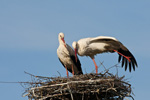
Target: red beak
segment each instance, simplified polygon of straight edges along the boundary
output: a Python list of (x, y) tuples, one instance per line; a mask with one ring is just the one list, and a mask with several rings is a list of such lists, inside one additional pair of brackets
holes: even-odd
[(61, 39), (65, 44), (65, 42), (64, 38), (61, 38)]
[(75, 49), (75, 59), (77, 63), (77, 49)]
[(64, 38), (61, 38), (61, 39), (64, 43), (65, 48), (66, 46), (66, 44)]

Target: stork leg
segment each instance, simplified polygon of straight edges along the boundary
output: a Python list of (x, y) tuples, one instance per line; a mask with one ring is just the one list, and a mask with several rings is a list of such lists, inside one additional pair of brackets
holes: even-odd
[(98, 72), (98, 67), (93, 57), (92, 60), (93, 60), (95, 67), (96, 71), (96, 75)]
[(65, 65), (67, 77), (69, 78), (69, 76), (68, 71), (66, 66)]
[(72, 73), (74, 76), (74, 69), (72, 64)]

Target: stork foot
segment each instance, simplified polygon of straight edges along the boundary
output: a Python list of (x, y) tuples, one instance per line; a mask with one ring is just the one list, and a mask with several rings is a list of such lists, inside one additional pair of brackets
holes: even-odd
[(130, 58), (132, 57), (126, 56), (116, 50), (113, 50), (116, 52), (120, 55), (124, 57), (130, 62), (131, 61)]

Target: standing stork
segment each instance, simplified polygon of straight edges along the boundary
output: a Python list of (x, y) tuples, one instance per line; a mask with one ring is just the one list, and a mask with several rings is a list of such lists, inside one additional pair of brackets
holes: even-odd
[[(67, 77), (69, 77), (68, 72), (68, 71), (72, 73), (74, 75), (78, 75), (83, 74), (81, 67), (80, 61), (79, 61), (78, 57), (75, 57), (75, 53), (73, 49), (67, 44), (65, 43), (64, 38), (64, 34), (63, 33), (59, 33), (58, 38), (59, 42), (59, 46), (57, 50), (57, 54), (59, 59), (62, 64), (66, 69)], [(76, 58), (77, 60), (78, 61), (75, 60)]]
[(119, 41), (115, 38), (113, 37), (101, 36), (97, 36), (99, 37), (91, 38), (85, 38), (81, 39), (77, 42), (73, 42), (72, 45), (75, 51), (75, 55), (77, 55), (77, 54), (81, 56), (89, 56), (93, 61), (95, 66), (96, 72), (97, 74), (98, 72), (98, 68), (94, 59), (94, 56), (97, 54), (101, 53), (110, 52), (112, 53), (117, 52), (119, 55), (118, 61), (119, 63), (122, 58), (122, 67), (123, 67), (125, 63), (125, 71), (127, 70), (127, 66), (129, 66), (129, 70), (131, 73), (131, 69), (132, 67), (134, 71), (135, 69), (135, 65), (137, 68), (137, 63), (134, 57), (130, 51)]

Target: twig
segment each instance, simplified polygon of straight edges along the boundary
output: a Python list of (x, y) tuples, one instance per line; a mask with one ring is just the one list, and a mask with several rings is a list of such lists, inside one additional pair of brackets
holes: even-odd
[[(96, 74), (90, 73), (92, 74), (78, 75), (80, 76), (76, 75), (68, 78), (54, 77), (51, 80), (48, 76), (48, 80), (47, 78), (35, 77), (32, 83), (42, 83), (40, 84), (35, 84), (25, 83), (31, 85), (28, 89), (27, 87), (26, 94), (23, 96), (28, 96), (28, 98), (33, 99), (43, 100), (47, 99), (51, 100), (56, 99), (60, 99), (67, 98), (70, 100), (74, 100), (77, 93), (81, 100), (87, 99), (87, 96), (91, 96), (91, 95), (97, 98), (97, 100), (99, 99), (112, 98), (118, 96), (122, 97), (126, 97), (130, 95), (131, 93), (131, 85), (127, 82), (124, 81), (124, 75), (123, 77), (119, 77), (108, 72), (110, 70), (108, 70), (103, 73), (104, 74), (100, 73)], [(102, 62), (101, 65), (103, 64)], [(33, 77), (35, 76), (34, 74)], [(41, 82), (44, 81), (43, 83)], [(30, 75), (32, 75), (31, 73)], [(102, 93), (102, 97), (101, 95)], [(36, 81), (38, 82), (35, 82)], [(113, 91), (110, 91), (111, 90)]]
[(61, 75), (59, 71), (56, 72), (59, 74), (60, 78), (61, 76)]
[(44, 78), (49, 79), (53, 79), (53, 77), (50, 77), (38, 76), (32, 74), (24, 71), (24, 73), (34, 77), (37, 78)]
[(74, 100), (72, 92), (68, 83), (67, 86), (69, 90), (71, 97), (72, 100)]
[(73, 83), (71, 84), (80, 83), (86, 83), (91, 84), (95, 82), (96, 84), (96, 82), (100, 82), (105, 80), (106, 81), (114, 81), (114, 79), (98, 79), (96, 80), (90, 80), (78, 81), (74, 81), (63, 83), (51, 85), (42, 86), (38, 87), (32, 88), (30, 90), (43, 88), (50, 87), (60, 86), (67, 85)]
[(83, 100), (84, 100), (84, 94), (83, 92), (82, 99)]
[(103, 64), (104, 60), (103, 62), (99, 61), (102, 66), (104, 67), (105, 71), (107, 70), (105, 66)]

